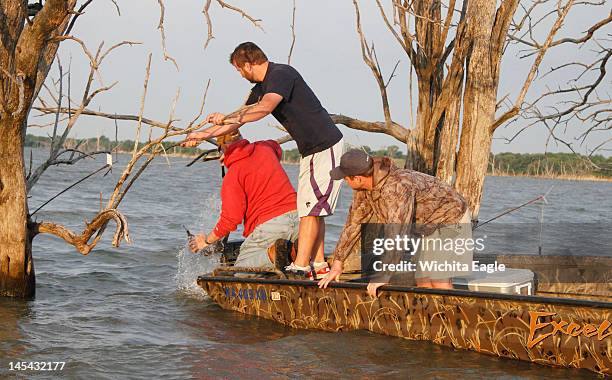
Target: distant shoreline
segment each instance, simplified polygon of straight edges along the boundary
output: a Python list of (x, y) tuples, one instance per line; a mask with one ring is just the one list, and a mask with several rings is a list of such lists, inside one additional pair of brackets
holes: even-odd
[[(591, 175), (562, 174), (558, 175), (540, 175), (502, 172), (494, 173), (489, 172), (485, 176), (496, 177), (522, 177), (542, 179), (548, 179), (570, 181), (580, 181), (603, 182), (612, 182), (612, 177), (606, 177)], [(171, 153), (163, 153), (158, 156), (162, 157), (190, 158), (193, 159), (202, 153), (200, 151), (196, 153), (179, 152)], [(299, 162), (292, 160), (281, 160), (281, 163), (287, 165), (299, 165)], [(113, 152), (113, 154), (122, 154), (131, 155), (133, 151), (122, 150)], [(32, 149), (39, 149), (42, 147), (25, 146)], [(398, 159), (397, 161), (402, 161)]]
[(550, 176), (548, 175), (538, 175), (516, 174), (511, 174), (507, 173), (501, 174), (495, 174), (487, 173), (487, 176), (494, 177), (524, 177), (540, 179), (551, 179), (555, 180), (576, 181), (581, 181), (604, 182), (612, 182), (612, 178), (593, 176), (583, 175), (585, 176), (569, 175)]
[[(603, 177), (588, 175), (560, 175), (556, 176), (546, 175), (518, 174), (505, 173), (497, 174), (487, 173), (487, 177), (521, 177), (541, 179), (547, 179), (571, 181), (581, 181), (604, 182), (612, 182), (612, 177)], [(166, 155), (170, 157), (193, 158), (197, 157), (197, 155), (193, 155), (181, 153), (171, 153)], [(281, 163), (287, 165), (299, 165), (299, 162), (285, 160), (281, 160)], [(131, 154), (131, 152), (118, 152), (121, 153)]]

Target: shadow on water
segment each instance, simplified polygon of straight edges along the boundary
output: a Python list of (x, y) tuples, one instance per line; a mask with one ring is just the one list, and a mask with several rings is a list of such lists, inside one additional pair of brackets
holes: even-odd
[[(535, 364), (510, 360), (502, 360), (477, 353), (437, 346), (429, 342), (410, 341), (363, 332), (331, 333), (290, 329), (237, 318), (226, 311), (225, 316), (219, 317), (219, 326), (226, 334), (228, 325), (236, 332), (235, 340), (205, 348), (195, 355), (195, 361), (189, 364), (193, 376), (197, 378), (204, 373), (211, 373), (224, 378), (323, 378), (332, 376), (338, 378), (365, 378), (448, 379), (548, 379), (552, 377), (579, 379), (590, 379), (594, 376), (586, 371), (549, 368), (544, 368)], [(266, 340), (245, 340), (241, 334), (253, 335), (257, 331), (257, 336), (268, 335)], [(222, 341), (234, 339), (234, 334), (222, 337)], [(214, 312), (207, 310), (206, 323)], [(201, 329), (207, 329), (204, 322)], [(214, 338), (206, 333), (206, 338)]]
[(25, 318), (33, 318), (32, 311), (28, 301), (14, 300), (10, 299), (0, 298), (0, 363), (0, 369), (8, 367), (8, 363), (11, 359), (23, 356), (26, 349), (26, 342), (24, 342), (24, 335), (22, 334), (19, 322)]

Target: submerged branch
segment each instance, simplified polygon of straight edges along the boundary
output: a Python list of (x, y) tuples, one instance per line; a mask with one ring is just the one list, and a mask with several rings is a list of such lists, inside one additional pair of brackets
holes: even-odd
[[(86, 226), (82, 233), (78, 235), (64, 226), (53, 222), (33, 222), (31, 228), (33, 236), (44, 233), (54, 235), (61, 238), (68, 243), (74, 246), (82, 255), (87, 255), (97, 244), (101, 238), (101, 234), (96, 232), (102, 231), (112, 219), (116, 224), (116, 228), (112, 243), (114, 247), (118, 247), (123, 239), (128, 243), (131, 243), (129, 235), (127, 220), (120, 212), (115, 209), (106, 209), (96, 215), (92, 221), (88, 223), (86, 221)], [(96, 235), (91, 244), (89, 241), (95, 233)]]

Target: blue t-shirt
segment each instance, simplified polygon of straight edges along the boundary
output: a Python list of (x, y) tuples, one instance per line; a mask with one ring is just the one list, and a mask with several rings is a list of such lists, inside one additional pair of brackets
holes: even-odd
[(276, 93), (284, 98), (273, 111), (272, 115), (279, 121), (295, 141), (302, 157), (317, 153), (329, 148), (342, 139), (342, 134), (316, 96), (298, 72), (292, 67), (288, 65), (269, 62), (266, 74), (262, 82), (255, 85), (252, 89), (246, 104), (253, 104), (257, 102), (267, 93)]

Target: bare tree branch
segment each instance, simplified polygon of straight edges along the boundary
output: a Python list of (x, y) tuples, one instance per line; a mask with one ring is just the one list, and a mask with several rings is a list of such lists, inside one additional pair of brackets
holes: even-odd
[(207, 26), (207, 37), (206, 41), (204, 45), (204, 49), (206, 49), (214, 37), (213, 35), (213, 31), (212, 20), (211, 20), (209, 11), (212, 0), (206, 0), (206, 2), (202, 11), (203, 15), (204, 14)]
[(114, 5), (116, 9), (118, 16), (121, 16), (121, 13), (120, 8), (116, 0), (110, 0)]
[[(554, 134), (555, 129), (560, 126), (567, 128), (570, 122), (577, 119), (581, 124), (591, 124), (576, 140), (581, 140), (581, 144), (585, 144), (587, 137), (594, 131), (609, 130), (604, 125), (612, 123), (612, 111), (608, 108), (600, 108), (612, 104), (610, 98), (601, 98), (591, 99), (596, 92), (598, 87), (603, 83), (607, 73), (606, 66), (612, 54), (612, 49), (608, 49), (603, 58), (596, 60), (599, 64), (599, 74), (592, 83), (580, 86), (572, 85), (566, 88), (561, 88), (543, 93), (523, 110), (522, 117), (530, 122), (516, 133), (509, 141), (511, 141), (527, 128), (541, 123), (549, 130), (551, 137), (557, 142), (563, 141)], [(564, 100), (551, 106), (554, 112), (546, 113), (541, 111), (538, 105), (543, 100), (556, 95), (562, 96)], [(579, 98), (575, 101), (568, 96), (575, 93)], [(564, 141), (564, 145), (569, 146), (572, 144)], [(588, 155), (592, 155), (596, 152), (592, 150)], [(602, 148), (598, 144), (597, 149)]]
[(276, 142), (280, 144), (281, 145), (285, 143), (293, 140), (293, 138), (289, 135), (288, 134), (284, 136), (277, 139), (276, 138)]
[[(200, 124), (194, 125), (195, 121), (199, 118), (203, 110), (210, 83), (209, 79), (205, 90), (199, 114), (190, 122), (187, 128), (183, 129), (176, 128), (172, 126), (174, 120), (173, 118), (176, 101), (172, 104), (169, 120), (163, 127), (164, 131), (162, 135), (155, 139), (150, 139), (140, 149), (136, 150), (132, 153), (131, 159), (126, 166), (115, 186), (114, 190), (107, 204), (107, 209), (116, 209), (124, 198), (130, 188), (156, 156), (166, 151), (161, 143), (168, 138), (187, 134), (200, 128)], [(150, 62), (151, 56), (149, 55), (146, 78), (142, 97), (143, 101), (146, 96), (150, 70)], [(132, 172), (140, 159), (147, 154), (149, 155), (136, 173), (132, 177)], [(143, 103), (141, 101), (141, 114), (137, 119), (142, 122)], [(178, 100), (179, 93), (178, 90), (175, 99)], [(174, 144), (172, 148), (179, 144)]]
[(198, 113), (190, 123), (189, 122), (188, 128), (192, 126), (202, 115), (207, 96), (211, 81), (212, 80), (208, 79), (204, 92), (200, 108)]
[(596, 31), (611, 22), (612, 22), (612, 10), (607, 18), (603, 19), (589, 28), (584, 36), (580, 38), (563, 38), (552, 43), (551, 46), (557, 46), (561, 44), (566, 43), (580, 44), (585, 42), (592, 38), (595, 32)]
[(244, 18), (245, 18), (251, 22), (255, 27), (261, 29), (259, 30), (264, 31), (261, 25), (260, 26), (261, 19), (256, 19), (251, 16), (247, 13), (241, 9), (235, 6), (229, 4), (224, 1), (220, 0), (217, 0), (217, 3), (223, 8), (227, 8), (233, 11), (238, 13)]
[[(51, 234), (59, 237), (76, 248), (82, 255), (87, 255), (97, 244), (101, 237), (101, 232), (112, 219), (116, 224), (116, 228), (112, 243), (115, 248), (119, 246), (121, 241), (124, 240), (129, 244), (131, 241), (129, 235), (127, 220), (120, 212), (114, 209), (107, 209), (100, 212), (90, 223), (86, 222), (86, 226), (83, 232), (79, 236), (62, 225), (50, 222), (33, 223), (30, 227), (33, 236), (40, 234)], [(91, 243), (89, 242), (94, 234), (98, 233)]]
[[(145, 76), (143, 93), (141, 97), (139, 114), (138, 117), (138, 122), (132, 157), (133, 158), (136, 153), (139, 143), (142, 124), (142, 116), (144, 112), (145, 101), (147, 93), (149, 79), (150, 77), (150, 73), (152, 54), (150, 53), (148, 57)], [(167, 130), (168, 127), (164, 128)]]
[(52, 157), (54, 149), (57, 134), (57, 130), (60, 116), (59, 108), (60, 110), (62, 102), (63, 94), (63, 71), (60, 59), (58, 57), (58, 67), (60, 80), (59, 83), (59, 90), (57, 106), (58, 110), (55, 115), (55, 121), (53, 127), (53, 132), (51, 140), (50, 150), (50, 154)]
[(291, 30), (292, 40), (289, 51), (287, 63), (291, 65), (291, 59), (295, 43), (296, 37), (295, 30), (295, 26), (296, 6), (296, 0), (293, 0), (293, 8), (292, 15)]
[[(198, 126), (193, 126), (188, 128), (176, 131), (168, 129), (158, 138), (150, 140), (140, 148), (137, 152), (133, 154), (131, 159), (128, 163), (123, 171), (107, 204), (107, 208), (113, 209), (117, 208), (129, 189), (144, 170), (155, 157), (163, 152), (163, 148), (160, 148), (161, 142), (171, 137), (175, 137), (181, 135), (185, 135), (199, 128)], [(134, 177), (132, 177), (125, 187), (125, 183), (131, 175), (133, 170), (140, 159), (146, 154), (150, 155)]]
[(353, 129), (376, 133), (382, 133), (390, 135), (400, 141), (405, 143), (407, 142), (411, 132), (410, 130), (392, 121), (391, 123), (383, 122), (372, 122), (364, 121), (338, 114), (330, 114), (331, 117), (335, 124), (341, 124)]
[(139, 45), (143, 43), (140, 42), (130, 41), (123, 41), (113, 45), (103, 53), (101, 55), (99, 59), (98, 60), (98, 64), (101, 65), (105, 58), (112, 52), (116, 49), (127, 45), (131, 46), (135, 45)]
[[(64, 77), (62, 65), (58, 59), (59, 83), (59, 92), (57, 97), (53, 97), (56, 101), (57, 107), (53, 108), (47, 107), (42, 108), (38, 107), (33, 107), (39, 109), (44, 113), (51, 113), (55, 114), (55, 121), (53, 125), (53, 134), (51, 138), (51, 144), (49, 158), (37, 167), (27, 181), (27, 191), (29, 192), (38, 181), (42, 175), (49, 167), (62, 164), (73, 164), (83, 158), (75, 158), (73, 156), (68, 160), (61, 160), (57, 158), (66, 152), (63, 148), (66, 140), (73, 127), (86, 108), (96, 96), (103, 92), (110, 90), (117, 82), (110, 85), (99, 88), (90, 93), (91, 87), (94, 77), (94, 73), (98, 72), (100, 64), (103, 60), (110, 52), (119, 47), (127, 44), (131, 45), (135, 43), (127, 41), (117, 44), (108, 49), (106, 52), (102, 53), (103, 44), (100, 44), (95, 57), (82, 41), (71, 36), (61, 36), (60, 39), (70, 39), (75, 41), (81, 45), (83, 52), (87, 55), (90, 60), (90, 70), (83, 94), (81, 104), (75, 110), (70, 107), (62, 107), (63, 91), (63, 83)], [(60, 137), (56, 137), (60, 119), (59, 117), (60, 113), (68, 114), (67, 123)], [(70, 81), (68, 87), (68, 94), (70, 94)], [(67, 76), (70, 78), (70, 71)]]
[(540, 65), (552, 43), (554, 37), (561, 27), (566, 17), (574, 2), (574, 0), (569, 0), (560, 12), (556, 21), (550, 31), (543, 46), (539, 49), (538, 54), (527, 76), (513, 107), (507, 111), (495, 121), (491, 127), (491, 131), (493, 131), (501, 125), (518, 114), (522, 104), (533, 81)]
[[(410, 33), (405, 23), (401, 23), (401, 32), (402, 36), (398, 33), (396, 29), (392, 26), (385, 12), (380, 0), (376, 0), (376, 2), (386, 26), (396, 39), (404, 51), (405, 51), (413, 65), (416, 64), (416, 53), (411, 43), (417, 39)], [(396, 3), (394, 0), (394, 8)]]
[(166, 39), (164, 25), (165, 8), (163, 0), (157, 0), (160, 8), (160, 17), (158, 26), (158, 30), (160, 30), (162, 50), (163, 52), (164, 60), (170, 60), (174, 65), (178, 72), (179, 70), (179, 66), (175, 59), (171, 56), (169, 54), (166, 47)]
[(398, 60), (395, 65), (388, 79), (384, 85), (386, 89), (388, 87), (391, 81), (395, 76), (395, 73), (399, 65), (400, 61)]
[(87, 0), (86, 2), (81, 5), (75, 15), (73, 16), (67, 29), (64, 33), (64, 35), (69, 35), (71, 31), (74, 26), (76, 21), (80, 15), (82, 15), (87, 7), (93, 0)]
[(364, 34), (362, 30), (359, 6), (357, 0), (353, 0), (356, 18), (356, 28), (359, 36), (362, 55), (362, 59), (370, 69), (378, 85), (381, 96), (384, 116), (385, 118), (385, 123), (390, 127), (392, 123), (391, 113), (388, 100), (388, 96), (385, 84), (378, 61), (375, 55), (374, 47), (370, 48), (367, 44)]
[[(167, 123), (159, 121), (144, 117), (140, 119), (139, 115), (117, 114), (112, 114), (88, 109), (84, 109), (81, 113), (83, 115), (93, 116), (105, 118), (113, 120), (139, 121), (150, 126), (158, 128), (165, 129)], [(54, 113), (57, 108), (41, 107), (32, 107), (36, 110), (44, 114)], [(67, 114), (69, 111), (69, 109), (64, 107), (60, 109), (60, 113)], [(181, 129), (177, 127), (170, 127), (169, 129), (172, 131), (180, 131)]]
[[(235, 6), (229, 4), (224, 1), (220, 0), (214, 0), (223, 8), (227, 8), (232, 11), (237, 13), (251, 22), (254, 26), (264, 32), (264, 30), (260, 23), (261, 23), (261, 19), (256, 19), (243, 10)], [(204, 49), (206, 49), (211, 41), (214, 38), (212, 21), (210, 15), (210, 6), (213, 0), (206, 0), (202, 13), (204, 14), (207, 25), (207, 38), (204, 45)]]

